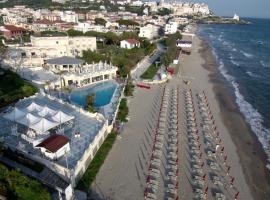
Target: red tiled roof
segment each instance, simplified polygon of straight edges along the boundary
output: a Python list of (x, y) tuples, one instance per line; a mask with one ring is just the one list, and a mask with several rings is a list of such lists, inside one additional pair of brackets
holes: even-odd
[(10, 31), (27, 31), (23, 28), (12, 25), (4, 25), (5, 29), (6, 29)]
[(134, 39), (127, 39), (125, 40), (131, 44), (139, 44), (140, 42), (138, 40)]
[(66, 136), (62, 135), (58, 135), (56, 134), (54, 135), (53, 135), (46, 139), (44, 141), (37, 145), (37, 147), (42, 147), (48, 150), (53, 153), (55, 153), (56, 152), (66, 144), (70, 141), (69, 140)]
[(44, 18), (45, 19), (38, 20), (35, 22), (33, 23), (40, 24), (51, 24), (53, 23), (49, 20)]

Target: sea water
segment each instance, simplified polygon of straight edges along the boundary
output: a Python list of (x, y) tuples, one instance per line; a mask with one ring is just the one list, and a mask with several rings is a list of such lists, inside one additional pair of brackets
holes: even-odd
[[(236, 102), (252, 130), (257, 136), (263, 147), (268, 155), (269, 164), (270, 162), (270, 19), (245, 19), (253, 23), (248, 25), (200, 25), (198, 32), (200, 36), (209, 42), (213, 48), (213, 52), (217, 60), (220, 73), (221, 73), (226, 80), (228, 84), (232, 89), (236, 98)], [(267, 167), (270, 169), (270, 163)]]

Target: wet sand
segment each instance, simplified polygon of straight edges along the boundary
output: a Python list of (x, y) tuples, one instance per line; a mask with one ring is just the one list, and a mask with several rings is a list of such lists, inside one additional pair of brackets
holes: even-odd
[(226, 81), (219, 72), (216, 61), (212, 53), (210, 45), (205, 42), (203, 42), (200, 52), (206, 63), (202, 66), (209, 72), (209, 80), (213, 85), (213, 89), (221, 111), (221, 115), (222, 119), (230, 134), (234, 144), (237, 148), (237, 153), (240, 159), (240, 163), (244, 173), (245, 178), (250, 189), (252, 195), (254, 199), (262, 200), (270, 199), (270, 171), (266, 167), (267, 157), (260, 143), (255, 135), (251, 130), (249, 126), (245, 121), (244, 116), (240, 112), (235, 100), (235, 97), (233, 93), (232, 89), (230, 89)]

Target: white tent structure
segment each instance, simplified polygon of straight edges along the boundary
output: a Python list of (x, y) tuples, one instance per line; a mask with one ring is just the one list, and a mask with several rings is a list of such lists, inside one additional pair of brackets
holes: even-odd
[(51, 120), (47, 120), (46, 118), (41, 118), (40, 121), (39, 121), (36, 123), (30, 125), (29, 128), (33, 129), (34, 130), (39, 133), (44, 133), (49, 130), (59, 125), (59, 123), (50, 121)]
[(34, 124), (38, 122), (39, 120), (40, 122), (40, 117), (34, 115), (30, 113), (26, 113), (25, 116), (23, 116), (20, 118), (15, 119), (16, 122), (23, 125), (27, 126), (31, 126), (29, 125)]
[(4, 118), (9, 120), (14, 121), (18, 118), (20, 118), (26, 115), (27, 114), (23, 111), (15, 107), (12, 111), (3, 115)]
[(75, 118), (73, 117), (75, 116), (70, 116), (70, 115), (63, 113), (65, 112), (59, 111), (54, 115), (52, 117), (51, 115), (50, 119), (56, 122), (61, 123), (61, 124), (69, 121)]
[(39, 105), (34, 102), (32, 102), (32, 103), (25, 108), (24, 108), (26, 112), (33, 112), (31, 113), (35, 112), (39, 112), (42, 111), (43, 107)]
[(46, 107), (42, 107), (44, 108), (39, 112), (37, 114), (42, 117), (51, 116), (55, 115), (55, 114), (58, 112), (52, 109), (47, 106), (44, 106)]
[(57, 111), (45, 105), (45, 106), (40, 105), (34, 102), (32, 102), (32, 103), (24, 108), (18, 109), (20, 108), (15, 107), (12, 111), (3, 115), (4, 118), (18, 123), (28, 127), (29, 128), (35, 131), (39, 134), (42, 134), (53, 128), (71, 120), (74, 119), (74, 116), (69, 115), (61, 111)]

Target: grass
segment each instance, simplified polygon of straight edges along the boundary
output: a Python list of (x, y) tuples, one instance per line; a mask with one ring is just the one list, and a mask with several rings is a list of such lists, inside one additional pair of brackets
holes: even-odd
[(95, 179), (97, 174), (98, 173), (100, 168), (103, 164), (106, 158), (116, 139), (117, 134), (113, 132), (109, 134), (99, 149), (94, 158), (87, 169), (85, 173), (79, 182), (77, 188), (86, 192), (91, 185)]
[(8, 70), (0, 70), (4, 72), (0, 76), (0, 107), (2, 107), (7, 106), (7, 105), (25, 97), (28, 97), (35, 94), (38, 90), (38, 89), (29, 83), (23, 80), (20, 76), (13, 72)]
[(127, 99), (125, 98), (123, 98), (120, 103), (119, 107), (118, 116), (117, 114), (117, 119), (121, 121), (122, 122), (127, 122), (127, 118), (126, 120), (129, 110), (127, 104)]
[(140, 77), (140, 78), (145, 79), (153, 79), (159, 69), (159, 66), (156, 66), (155, 62), (159, 60), (157, 60), (152, 64), (148, 67), (148, 68)]

